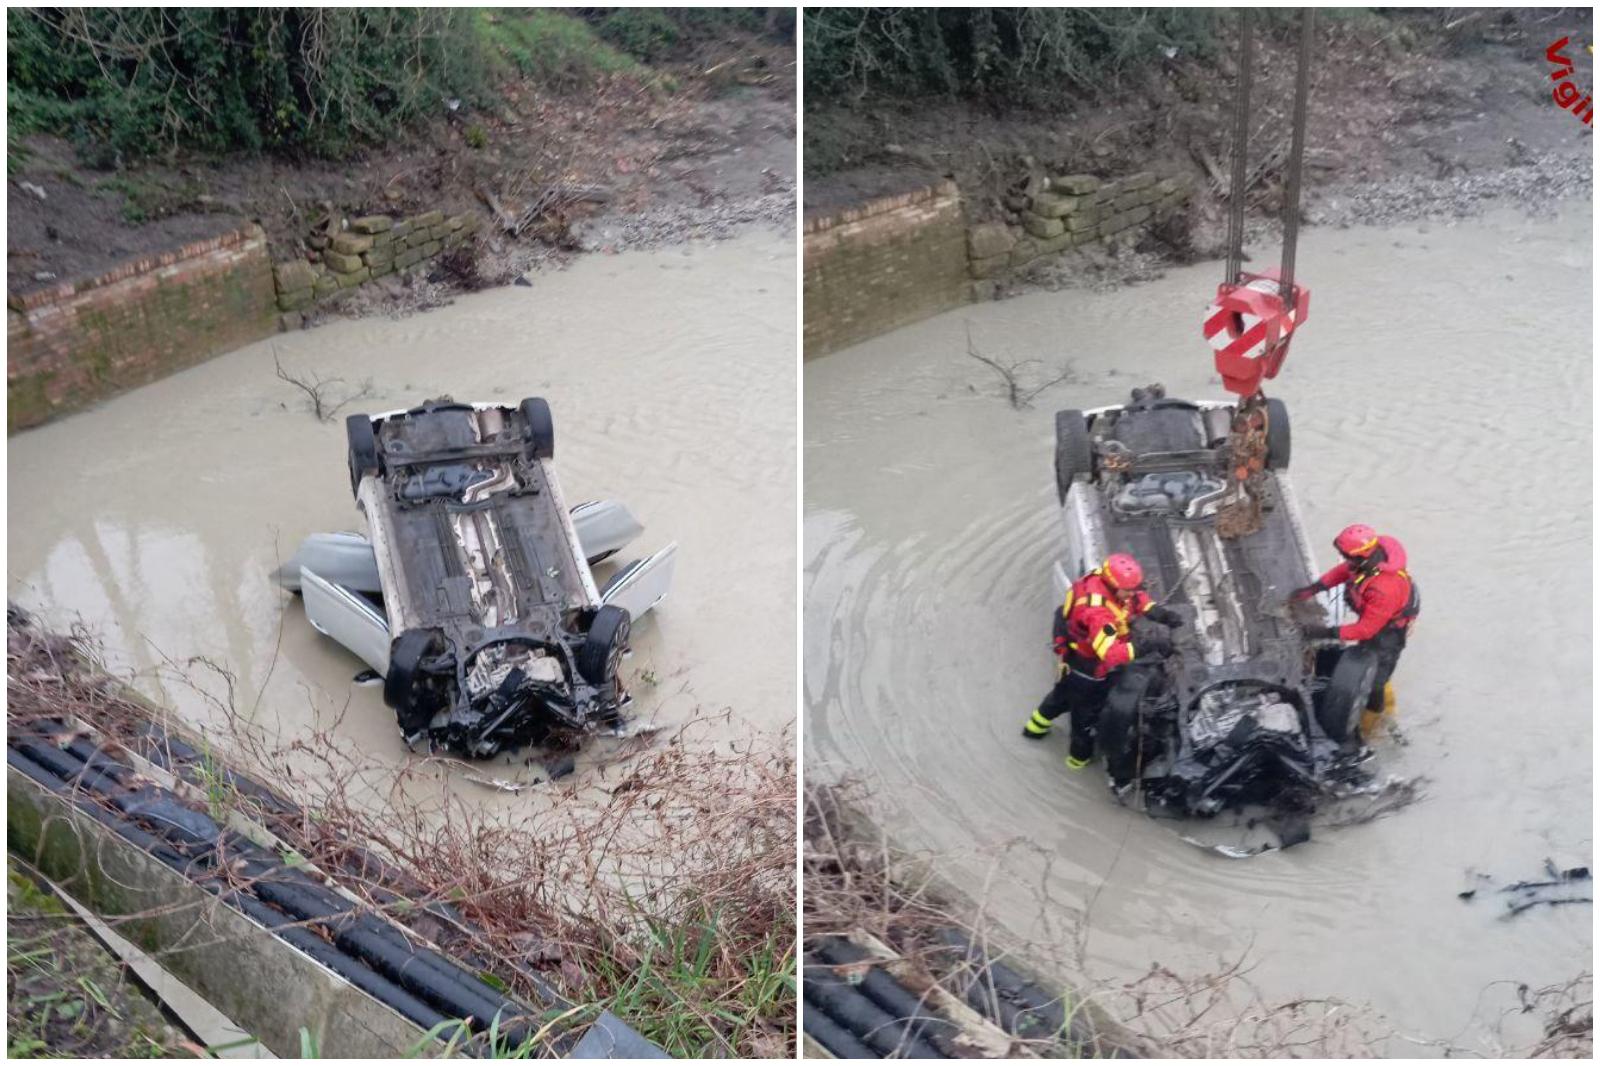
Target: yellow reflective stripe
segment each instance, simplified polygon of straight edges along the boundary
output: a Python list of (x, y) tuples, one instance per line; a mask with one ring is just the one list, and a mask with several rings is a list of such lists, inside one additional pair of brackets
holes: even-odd
[(1097, 658), (1104, 659), (1109, 648), (1115, 644), (1118, 635), (1114, 628), (1108, 626), (1101, 630), (1092, 640), (1093, 649)]
[(1063, 617), (1069, 615), (1074, 602), (1074, 588), (1069, 585), (1062, 608)]
[(1036, 708), (1033, 712), (1032, 717), (1032, 723), (1047, 729), (1051, 726), (1051, 720), (1044, 717), (1040, 711)]
[(1091, 594), (1087, 600), (1088, 605), (1092, 607), (1098, 607), (1105, 605), (1105, 598), (1098, 594)]
[(1135, 657), (1135, 648), (1130, 642), (1127, 646), (1127, 661), (1130, 662), (1134, 661)]

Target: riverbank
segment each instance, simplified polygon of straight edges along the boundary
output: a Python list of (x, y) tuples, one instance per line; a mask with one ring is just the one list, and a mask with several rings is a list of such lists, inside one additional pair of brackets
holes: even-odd
[[(404, 132), (354, 143), (337, 159), (297, 152), (208, 152), (164, 145), (140, 159), (99, 151), (92, 142), (25, 132), (8, 143), (8, 292), (17, 295), (254, 222), (263, 228), (274, 263), (313, 253), (312, 229), (320, 218), (474, 212), (491, 216), (490, 199), (508, 212), (520, 212), (552, 184), (592, 190), (594, 199), (564, 205), (558, 225), (525, 235), (529, 242), (562, 243), (564, 224), (591, 216), (652, 216), (677, 208), (737, 204), (794, 184), (795, 84), (794, 42), (783, 25), (744, 9), (690, 28), (650, 24), (659, 38), (643, 60), (613, 45), (588, 22), (566, 13), (535, 9), (512, 12), (472, 9), (470, 33), (482, 37), (488, 83), (479, 98), (447, 100)], [(677, 240), (696, 235), (684, 224), (673, 233)]]
[[(1169, 42), (1149, 19), (1132, 25), (1109, 19), (1084, 31), (1083, 59), (1112, 63), (1115, 69), (1089, 87), (1069, 77), (1038, 88), (1051, 106), (995, 95), (954, 78), (946, 93), (896, 91), (886, 57), (873, 64), (874, 32), (913, 32), (909, 26), (868, 29), (850, 92), (807, 95), (804, 211), (808, 221), (830, 218), (863, 203), (953, 181), (960, 193), (971, 252), (969, 298), (978, 300), (1073, 288), (1101, 291), (1161, 276), (1169, 268), (1222, 257), (1236, 26), (1230, 18), (1175, 26)], [(1561, 10), (1485, 9), (1470, 13), (1337, 11), (1320, 13), (1313, 62), (1301, 217), (1306, 226), (1392, 225), (1423, 220), (1445, 224), (1505, 205), (1537, 212), (1592, 191), (1592, 130), (1551, 101), (1545, 48), (1563, 35), (1581, 32)], [(1247, 232), (1252, 246), (1277, 242), (1290, 102), (1292, 96), (1294, 20), (1268, 20), (1259, 33)], [(1073, 197), (1084, 174), (1102, 179), (1144, 175), (1185, 192), (1176, 211), (1155, 203), (1156, 220), (1137, 227), (1053, 236), (1058, 203), (1033, 218), (1034, 196), (1059, 175)], [(1030, 24), (1042, 53), (1060, 60), (1042, 17)], [(1577, 47), (1577, 81), (1592, 84), (1592, 59)], [(1119, 217), (1150, 218), (1150, 211), (1118, 202)], [(1005, 253), (1014, 246), (1046, 246), (1049, 255)], [(839, 13), (869, 26), (893, 17)], [(1139, 51), (1114, 46), (1144, 34)], [(959, 33), (945, 43), (960, 52)], [(1257, 266), (1276, 265), (1271, 251)]]
[[(337, 1013), (331, 1000), (288, 991), (305, 1016), (258, 1004), (304, 942), (276, 946), (260, 927), (233, 920), (233, 934), (259, 936), (236, 947), (264, 970), (253, 983), (233, 980), (195, 924), (222, 938), (193, 898), (145, 907), (155, 890), (145, 879), (165, 872), (155, 859), (118, 853), (182, 824), (179, 867), (206, 885), (216, 867), (248, 865), (262, 883), (291, 880), (347, 909), (352, 904), (470, 967), (435, 992), (443, 1003), (471, 1002), (461, 987), (482, 979), (528, 1003), (563, 1007), (550, 1041), (569, 1042), (604, 1009), (633, 1022), (645, 1037), (674, 1055), (782, 1054), (793, 1036), (794, 900), (793, 759), (779, 752), (693, 753), (680, 740), (640, 757), (619, 782), (600, 773), (542, 810), (536, 829), (504, 812), (479, 810), (464, 802), (431, 809), (396, 789), (380, 811), (356, 796), (354, 756), (324, 735), (267, 740), (246, 730), (195, 734), (136, 696), (94, 662), (95, 649), (81, 637), (49, 633), (13, 610), (8, 622), (8, 738), (21, 750), (13, 760), (13, 842), (51, 865), (54, 876), (85, 890), (113, 924), (231, 1013), (279, 1054), (301, 1026), (317, 1036)], [(104, 847), (76, 847), (30, 804), (48, 803), (76, 787), (86, 808), (149, 824)], [(291, 918), (317, 916), (287, 890), (235, 905), (272, 929), (278, 907)], [(50, 776), (42, 766), (86, 756), (90, 761), (40, 796), (27, 791), (31, 775)], [(341, 941), (345, 968), (365, 973), (361, 943)], [(170, 792), (144, 791), (132, 805), (121, 790), (172, 780)], [(209, 841), (204, 826), (227, 826), (244, 837)], [(400, 1031), (402, 1046), (432, 1038)]]

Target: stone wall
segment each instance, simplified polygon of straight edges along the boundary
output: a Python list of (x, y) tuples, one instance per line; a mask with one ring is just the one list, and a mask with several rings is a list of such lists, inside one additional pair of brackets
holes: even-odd
[(319, 301), (397, 271), (403, 271), (455, 247), (478, 228), (478, 216), (466, 212), (449, 216), (435, 209), (409, 218), (374, 215), (345, 220), (341, 217), (324, 218), (307, 240), (311, 251), (306, 258), (281, 262), (273, 267), (277, 306), (281, 312), (280, 327), (287, 329), (301, 326), (304, 312)]
[(1109, 242), (1119, 237), (1133, 235), (1179, 210), (1192, 193), (1192, 182), (1178, 178), (1159, 179), (1151, 172), (1139, 172), (1108, 181), (1089, 174), (1034, 178), (1026, 191), (1010, 204), (1015, 222), (975, 225), (969, 232), (970, 275), (981, 280), (1022, 267), (1037, 259), (1071, 250), (1094, 242)]
[(131, 260), (103, 274), (8, 296), (8, 432), (15, 432), (272, 334), (277, 312), (272, 272), (263, 231), (252, 224), (241, 229), (157, 255)]
[(1148, 227), (1182, 209), (1194, 189), (1190, 180), (1141, 172), (1107, 180), (1092, 175), (1032, 176), (1023, 192), (1008, 203), (1008, 220), (967, 226), (960, 191), (949, 181), (909, 194), (876, 200), (805, 223), (804, 243), (804, 355), (816, 357), (990, 294), (994, 279), (1047, 257), (1102, 243), (1134, 239)]
[(809, 359), (955, 307), (969, 300), (965, 217), (959, 191), (951, 181), (910, 193), (880, 199), (826, 216), (807, 220), (804, 229), (804, 354)]

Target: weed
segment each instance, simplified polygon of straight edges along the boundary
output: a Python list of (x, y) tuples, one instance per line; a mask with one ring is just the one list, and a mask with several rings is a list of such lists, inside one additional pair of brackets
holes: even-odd
[(206, 743), (203, 748), (198, 770), (206, 797), (208, 812), (212, 819), (219, 822), (225, 821), (229, 813), (237, 807), (239, 796), (237, 789)]
[(124, 199), (121, 213), (125, 221), (136, 225), (180, 213), (195, 206), (203, 187), (191, 182), (173, 184), (130, 175), (119, 175), (98, 182), (95, 187), (98, 192), (122, 195)]
[(483, 13), (481, 23), (485, 39), (516, 71), (558, 91), (576, 91), (590, 87), (603, 76), (617, 74), (635, 75), (644, 73), (644, 69), (635, 59), (602, 40), (587, 22), (563, 11), (546, 9), (524, 9)]
[(155, 1004), (127, 987), (120, 963), (110, 955), (59, 898), (10, 860), (8, 864), (7, 909), (7, 1057), (169, 1057), (179, 1052), (180, 1035), (166, 1026)]
[(618, 8), (613, 10), (599, 23), (598, 30), (600, 36), (623, 51), (646, 62), (659, 61), (679, 40), (681, 35), (678, 25), (660, 8)]

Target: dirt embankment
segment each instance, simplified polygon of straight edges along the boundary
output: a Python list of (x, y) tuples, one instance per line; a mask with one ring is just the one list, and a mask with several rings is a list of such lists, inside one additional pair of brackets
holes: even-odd
[[(1585, 92), (1593, 85), (1592, 58), (1582, 45), (1589, 15), (1571, 10), (1484, 9), (1451, 19), (1439, 11), (1320, 19), (1314, 52), (1302, 211), (1311, 225), (1380, 224), (1427, 217), (1461, 217), (1495, 201), (1533, 206), (1588, 191), (1592, 184), (1592, 128), (1553, 103), (1547, 47), (1565, 35), (1575, 35), (1565, 52), (1577, 64), (1574, 79)], [(870, 197), (903, 191), (942, 176), (954, 177), (964, 191), (972, 221), (1005, 220), (1015, 215), (1014, 197), (1032, 173), (1120, 174), (1140, 170), (1193, 177), (1202, 192), (1193, 200), (1186, 227), (1148, 250), (1182, 262), (1218, 254), (1225, 227), (1218, 182), (1225, 181), (1231, 131), (1236, 46), (1231, 25), (1215, 60), (1177, 54), (1160, 58), (1093, 99), (1081, 98), (1046, 113), (964, 101), (869, 97), (853, 105), (829, 103), (807, 110), (805, 212), (810, 215)], [(1288, 144), (1295, 64), (1294, 40), (1257, 36), (1251, 163)], [(1259, 228), (1281, 209), (1282, 169), (1270, 167), (1250, 195)]]
[[(785, 224), (792, 218), (795, 186), (795, 54), (791, 43), (743, 34), (656, 69), (652, 79), (606, 74), (586, 92), (553, 92), (525, 79), (504, 84), (495, 107), (449, 109), (407, 139), (371, 148), (348, 160), (180, 156), (112, 173), (88, 169), (62, 139), (26, 137), (8, 166), (8, 292), (19, 293), (51, 282), (101, 271), (127, 258), (161, 250), (253, 220), (264, 227), (275, 262), (305, 255), (312, 225), (325, 216), (473, 210), (517, 215), (551, 190), (584, 190), (582, 203), (566, 203), (519, 237), (490, 232), (479, 243), (484, 270), (469, 270), (467, 282), (503, 283), (552, 252), (611, 250), (725, 235), (750, 222)], [(375, 301), (364, 292), (341, 309), (358, 310)], [(391, 299), (408, 286), (391, 277)]]

